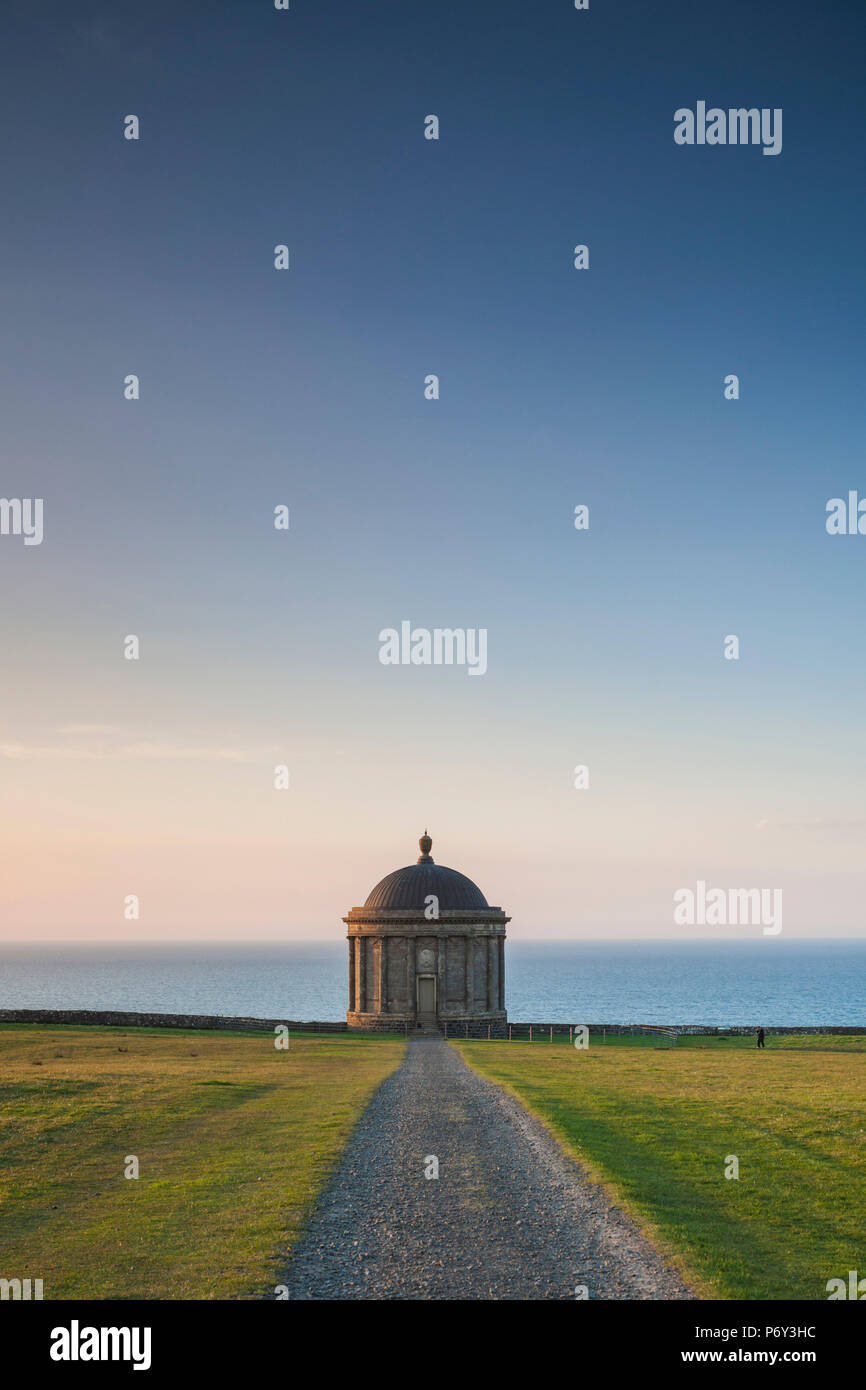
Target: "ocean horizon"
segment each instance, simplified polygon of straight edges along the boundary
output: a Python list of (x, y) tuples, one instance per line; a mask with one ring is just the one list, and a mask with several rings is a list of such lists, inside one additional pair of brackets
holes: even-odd
[[(506, 1007), (513, 1022), (624, 1023), (727, 1026), (866, 1026), (866, 943), (839, 938), (825, 941), (762, 939), (732, 942), (555, 941), (509, 942), (506, 951)], [(0, 1009), (77, 1009), (284, 1018), (299, 1021), (342, 1021), (347, 1007), (346, 943), (296, 941), (284, 943), (80, 943), (75, 945), (11, 943), (0, 946)]]

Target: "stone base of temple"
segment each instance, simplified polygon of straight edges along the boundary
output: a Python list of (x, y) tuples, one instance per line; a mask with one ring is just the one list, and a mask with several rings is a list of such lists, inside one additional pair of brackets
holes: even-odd
[(355, 1029), (364, 1031), (375, 1032), (403, 1033), (414, 1030), (416, 1021), (414, 1015), (395, 1014), (385, 1015), (378, 1013), (364, 1013), (351, 1011), (346, 1014), (347, 1025), (350, 1030)]
[(346, 1016), (349, 1029), (369, 1032), (412, 1033), (417, 1031), (423, 1021), (427, 1026), (424, 1031), (430, 1031), (430, 1024), (444, 1036), (451, 1038), (484, 1038), (499, 1039), (508, 1038), (507, 1017), (505, 1011), (468, 1015), (456, 1015), (434, 1020), (419, 1020), (415, 1015), (350, 1012)]

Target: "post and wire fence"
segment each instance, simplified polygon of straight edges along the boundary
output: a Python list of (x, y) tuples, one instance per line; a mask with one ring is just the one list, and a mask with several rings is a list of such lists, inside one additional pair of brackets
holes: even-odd
[(499, 1024), (495, 1032), (491, 1023), (483, 1020), (444, 1019), (439, 1023), (443, 1037), (453, 1039), (503, 1041), (567, 1041), (573, 1045), (576, 1032), (583, 1032), (586, 1027), (590, 1036), (596, 1035), (604, 1045), (609, 1037), (625, 1036), (638, 1037), (643, 1036), (656, 1041), (657, 1045), (676, 1046), (680, 1030), (671, 1026), (630, 1023), (599, 1025), (578, 1025), (562, 1023), (510, 1022), (506, 1025)]

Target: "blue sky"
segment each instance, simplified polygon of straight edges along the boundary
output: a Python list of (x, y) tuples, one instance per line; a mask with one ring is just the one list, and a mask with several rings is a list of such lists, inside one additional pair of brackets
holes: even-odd
[[(45, 543), (0, 540), (4, 604), (4, 830), (20, 875), (5, 914), (22, 934), (112, 935), (115, 899), (145, 882), (151, 911), (141, 935), (325, 935), (384, 872), (409, 858), (428, 820), (444, 860), (473, 874), (527, 936), (668, 933), (671, 892), (697, 879), (787, 887), (791, 932), (861, 932), (864, 882), (863, 537), (830, 538), (823, 527), (826, 499), (866, 485), (863, 452), (863, 7), (791, 5), (555, 4), (294, 4), (287, 14), (260, 4), (10, 6), (4, 35), (5, 221), (0, 403), (5, 424), (3, 495), (45, 497)], [(381, 667), (377, 633), (406, 619), (418, 625), (488, 628), (489, 673)], [(673, 111), (696, 103), (783, 108), (783, 152), (674, 145)], [(291, 765), (292, 791), (276, 803), (268, 780), (275, 760)], [(134, 669), (119, 656), (124, 633), (141, 633), (143, 656)], [(269, 517), (278, 502), (291, 506), (291, 532), (274, 533)], [(591, 792), (571, 787), (576, 762), (591, 766)], [(273, 270), (273, 245), (290, 245), (292, 270)], [(141, 376), (141, 401), (122, 400), (126, 373)], [(722, 660), (725, 634), (741, 636), (740, 662)], [(122, 140), (123, 116), (140, 115), (141, 140)], [(572, 269), (575, 243), (590, 245), (590, 270)], [(574, 532), (573, 507), (590, 505), (590, 531)], [(440, 375), (441, 400), (424, 401), (424, 376)], [(723, 378), (738, 373), (741, 400), (723, 400)], [(440, 141), (422, 139), (426, 114), (440, 116)]]

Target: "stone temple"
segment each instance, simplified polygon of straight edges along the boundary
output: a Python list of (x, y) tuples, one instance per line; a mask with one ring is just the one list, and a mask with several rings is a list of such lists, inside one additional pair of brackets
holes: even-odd
[(346, 1019), (350, 1028), (383, 1031), (445, 1031), (456, 1036), (505, 1037), (504, 976), (505, 928), (510, 919), (499, 907), (491, 907), (476, 884), (459, 872), (435, 863), (431, 855), (432, 841), (426, 831), (419, 841), (421, 854), (416, 863), (390, 873), (373, 888), (363, 907), (354, 907), (345, 918), (349, 947), (349, 1006)]

